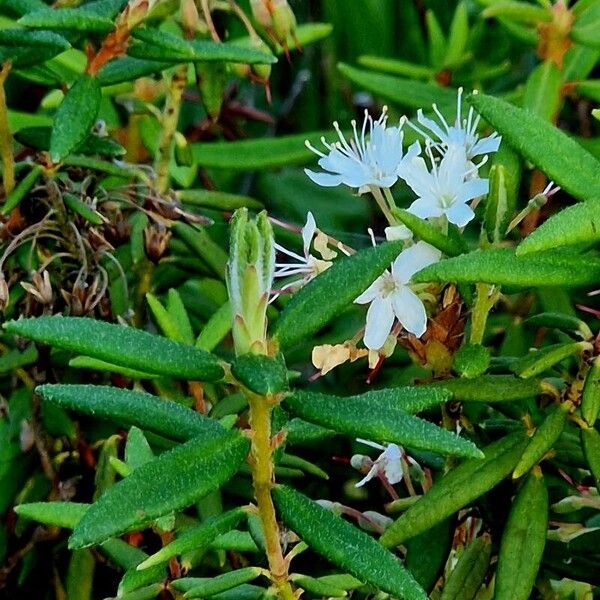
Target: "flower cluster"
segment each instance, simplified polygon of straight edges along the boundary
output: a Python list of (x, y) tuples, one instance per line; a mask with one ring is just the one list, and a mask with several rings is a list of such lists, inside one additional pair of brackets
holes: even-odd
[[(318, 185), (328, 187), (346, 185), (361, 194), (371, 193), (390, 225), (385, 229), (386, 239), (403, 239), (405, 247), (390, 267), (354, 300), (359, 304), (369, 304), (363, 338), (365, 346), (371, 351), (385, 355), (390, 333), (403, 330), (419, 338), (427, 330), (427, 313), (422, 297), (425, 292), (423, 286), (412, 286), (411, 281), (414, 274), (443, 258), (440, 251), (424, 241), (413, 240), (413, 234), (395, 215), (396, 204), (390, 188), (401, 181), (417, 196), (406, 210), (420, 219), (427, 220), (446, 234), (450, 225), (463, 228), (475, 217), (474, 206), (489, 190), (489, 180), (479, 174), (490, 153), (498, 150), (501, 138), (495, 133), (480, 139), (478, 131), (480, 119), (471, 107), (465, 116), (462, 109), (462, 89), (458, 89), (455, 121), (451, 126), (437, 106), (433, 105), (433, 118), (428, 117), (419, 109), (415, 123), (402, 116), (397, 125), (389, 125), (387, 107), (376, 121), (366, 112), (361, 128), (352, 120), (352, 135), (348, 140), (336, 121), (334, 126), (338, 139), (331, 143), (322, 138), (323, 152), (306, 141), (307, 147), (319, 156), (318, 163), (322, 171), (305, 170), (308, 177)], [(294, 259), (296, 264), (278, 263), (276, 277), (300, 276), (283, 287), (297, 289), (317, 274), (331, 265), (331, 257), (323, 255), (323, 261), (310, 254), (311, 240), (317, 228), (311, 213), (303, 230), (304, 258), (278, 246), (280, 251)], [(405, 126), (409, 127), (421, 138), (404, 150)]]

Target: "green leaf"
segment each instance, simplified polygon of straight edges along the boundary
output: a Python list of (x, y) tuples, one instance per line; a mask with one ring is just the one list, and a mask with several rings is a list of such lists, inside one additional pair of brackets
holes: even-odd
[(600, 357), (595, 357), (593, 360), (586, 377), (582, 394), (581, 408), (582, 416), (589, 425), (593, 427), (600, 412)]
[(306, 164), (316, 159), (315, 154), (304, 145), (307, 138), (312, 144), (317, 144), (322, 136), (332, 137), (332, 133), (328, 130), (296, 135), (283, 136), (275, 138), (253, 139), (230, 142), (195, 143), (190, 145), (194, 162), (204, 167), (211, 167), (223, 169), (246, 170), (255, 170), (273, 168), (297, 164)]
[(288, 388), (287, 368), (282, 356), (270, 357), (262, 355), (252, 354), (246, 354), (236, 358), (232, 363), (231, 368), (233, 376), (248, 389), (257, 394), (264, 396), (278, 394), (284, 391)]
[[(546, 173), (547, 176), (576, 198), (582, 200), (600, 198), (600, 179), (598, 175), (600, 163), (579, 144), (553, 125), (531, 112), (514, 106), (498, 98), (481, 94), (469, 96), (468, 100), (481, 115), (487, 121), (503, 136), (503, 140), (515, 148), (522, 156)], [(548, 148), (560, 148), (561, 152), (550, 152)]]
[(591, 349), (591, 344), (588, 342), (570, 342), (546, 346), (533, 351), (521, 358), (512, 366), (512, 370), (518, 375), (523, 378), (529, 378), (540, 374), (569, 357)]
[(47, 525), (62, 528), (73, 529), (87, 511), (91, 505), (82, 503), (55, 501), (53, 502), (36, 502), (18, 505), (14, 507), (15, 512), (21, 517)]
[(409, 78), (430, 80), (434, 78), (436, 73), (434, 68), (426, 66), (395, 59), (377, 56), (364, 55), (357, 58), (360, 65), (376, 71), (409, 77)]
[(154, 29), (136, 28), (131, 33), (139, 42), (132, 44), (128, 50), (128, 54), (136, 58), (158, 60), (162, 62), (169, 61), (178, 63), (186, 61), (196, 62), (235, 62), (249, 64), (271, 64), (278, 61), (273, 55), (234, 42), (218, 43), (209, 41), (191, 40), (185, 40), (167, 32)]
[(534, 69), (527, 80), (523, 101), (523, 106), (548, 121), (552, 121), (557, 116), (561, 106), (562, 100), (561, 94), (562, 74), (553, 61), (547, 60)]
[(372, 538), (336, 515), (291, 488), (279, 485), (273, 489), (273, 498), (283, 522), (314, 550), (325, 558), (362, 581), (404, 600), (426, 600), (426, 594), (393, 554), (383, 548)]
[(584, 454), (597, 488), (600, 486), (600, 433), (593, 427), (581, 428), (581, 441)]
[(218, 488), (235, 474), (247, 455), (250, 442), (237, 432), (232, 432), (213, 440), (193, 439), (178, 447), (162, 454), (154, 460), (138, 468), (130, 475), (107, 490), (89, 509), (75, 528), (69, 542), (69, 548), (80, 548), (100, 543), (113, 536), (149, 525), (154, 520), (170, 512), (183, 509)]
[(210, 381), (219, 380), (223, 375), (223, 370), (216, 357), (200, 349), (177, 343), (141, 330), (107, 323), (88, 318), (52, 316), (10, 321), (4, 324), (5, 331), (42, 343), (128, 367), (141, 370), (150, 370), (154, 373), (185, 379), (196, 379)]
[(542, 312), (527, 318), (523, 323), (529, 327), (535, 328), (542, 327), (554, 328), (574, 333), (586, 340), (592, 339), (593, 335), (588, 325), (582, 320), (573, 315), (557, 312)]
[(186, 440), (196, 436), (205, 439), (215, 439), (225, 434), (225, 430), (219, 423), (181, 405), (176, 402), (146, 393), (112, 387), (80, 384), (45, 384), (36, 388), (36, 392), (45, 400), (69, 410), (75, 411), (102, 419), (110, 419), (124, 428), (134, 425), (148, 431), (176, 440)]
[[(468, 457), (482, 457), (481, 452), (473, 443), (420, 418), (414, 416), (402, 410), (402, 387), (397, 391), (390, 389), (347, 398), (304, 392), (296, 392), (285, 397), (285, 405), (296, 415), (310, 422), (353, 436), (384, 442), (392, 442), (413, 448)], [(441, 391), (429, 389), (429, 393)]]
[(100, 87), (96, 79), (83, 74), (73, 85), (66, 94), (56, 113), (50, 141), (50, 154), (53, 162), (60, 162), (85, 140), (94, 124), (99, 111), (101, 99), (101, 92)]
[(146, 76), (163, 71), (173, 66), (173, 62), (140, 59), (128, 56), (112, 60), (102, 67), (97, 74), (97, 79), (101, 86), (113, 85), (134, 80)]
[(490, 403), (514, 401), (537, 396), (543, 392), (542, 380), (533, 378), (525, 379), (517, 378), (511, 375), (484, 375), (473, 379), (455, 378), (438, 381), (420, 386), (422, 388), (441, 388), (451, 393), (456, 400), (471, 402), (483, 402)]
[(545, 545), (548, 526), (548, 494), (541, 471), (537, 470), (529, 476), (519, 491), (513, 503), (503, 535), (499, 552), (494, 595), (495, 600), (528, 600), (535, 584)]
[(233, 529), (242, 519), (246, 513), (241, 507), (214, 517), (196, 527), (191, 528), (186, 530), (179, 535), (171, 542), (167, 544), (154, 554), (142, 562), (136, 567), (139, 571), (167, 561), (176, 556), (181, 555), (189, 551), (197, 551), (204, 547), (209, 545), (219, 536)]
[(256, 199), (246, 196), (224, 192), (201, 189), (189, 189), (176, 191), (176, 196), (182, 203), (187, 204), (224, 211), (234, 210), (238, 208), (245, 207), (258, 211), (264, 209), (264, 205)]
[(570, 407), (569, 403), (561, 403), (553, 406), (548, 413), (544, 420), (535, 431), (523, 453), (523, 454), (513, 472), (513, 478), (518, 478), (525, 474), (536, 465), (553, 446), (560, 436), (565, 426)]
[(462, 1), (456, 7), (452, 20), (448, 37), (447, 51), (443, 63), (444, 67), (451, 69), (461, 64), (467, 46), (469, 34), (468, 13), (466, 2)]
[(571, 206), (554, 215), (544, 222), (521, 242), (515, 252), (518, 257), (559, 247), (594, 243), (600, 241), (600, 197), (588, 202)]
[(492, 548), (490, 536), (486, 534), (476, 539), (464, 549), (447, 579), (442, 591), (441, 600), (473, 600), (483, 583), (490, 564)]
[(552, 16), (549, 10), (545, 8), (533, 5), (532, 4), (515, 0), (499, 0), (486, 7), (482, 14), (483, 18), (501, 17), (528, 24), (536, 25), (542, 22), (547, 22), (552, 20)]
[(316, 277), (304, 287), (296, 293), (280, 315), (273, 330), (274, 337), (282, 348), (287, 348), (309, 337), (346, 309), (389, 266), (402, 250), (402, 241), (384, 243), (376, 247), (361, 250), (351, 256), (338, 259), (330, 268)]
[(501, 249), (477, 250), (471, 253), (448, 259), (427, 267), (413, 277), (414, 283), (425, 282), (485, 283), (518, 287), (546, 287), (559, 286), (572, 287), (594, 285), (600, 281), (600, 259), (584, 256), (561, 254), (554, 252), (517, 257), (513, 249), (503, 248)]
[(600, 3), (594, 2), (589, 5), (585, 10), (578, 15), (571, 31), (571, 36), (574, 41), (580, 44), (594, 48), (600, 49)]
[[(76, 151), (86, 155), (101, 155), (113, 157), (120, 157), (124, 155), (126, 151), (124, 147), (108, 137), (101, 137), (91, 134), (77, 147)], [(26, 127), (19, 130), (14, 136), (17, 141), (23, 145), (31, 147), (40, 150), (48, 150), (50, 147), (50, 142), (52, 127), (37, 126), (35, 127)]]
[[(298, 47), (303, 48), (306, 46), (322, 40), (328, 37), (331, 33), (334, 26), (328, 23), (312, 22), (299, 24), (295, 30), (293, 35), (288, 36), (286, 43), (288, 51), (297, 49)], [(284, 48), (277, 43), (276, 50), (276, 54), (281, 55), (285, 53)]]
[(245, 567), (209, 578), (204, 578), (188, 577), (176, 580), (172, 582), (172, 586), (179, 591), (184, 592), (184, 598), (207, 598), (235, 588), (243, 584), (255, 579), (263, 573), (263, 569), (256, 567)]
[(443, 234), (438, 227), (427, 221), (416, 216), (404, 209), (393, 209), (393, 215), (397, 218), (412, 231), (414, 235), (438, 249), (449, 256), (456, 256), (468, 252), (468, 247), (461, 235), (457, 234), (453, 236)]
[(442, 521), (492, 489), (510, 473), (518, 461), (528, 440), (521, 431), (510, 435), (486, 447), (484, 459), (468, 459), (438, 480), (431, 489), (386, 530), (381, 539), (381, 543), (387, 547), (394, 547), (427, 530)]
[(70, 42), (63, 36), (51, 31), (39, 31), (14, 28), (8, 28), (6, 29), (0, 29), (0, 45), (11, 47), (25, 47), (30, 46), (43, 51), (44, 48), (62, 48), (63, 52), (71, 47)]
[(430, 106), (435, 103), (442, 106), (453, 106), (456, 102), (456, 96), (453, 90), (432, 84), (363, 70), (342, 63), (337, 66), (341, 74), (360, 87), (401, 106), (416, 109)]
[(92, 11), (81, 8), (65, 8), (57, 9), (47, 8), (29, 12), (16, 22), (23, 27), (56, 30), (71, 30), (79, 32), (101, 34), (106, 35), (114, 29), (115, 25), (111, 18), (96, 14)]
[(43, 167), (40, 165), (34, 165), (30, 171), (6, 197), (1, 210), (0, 213), (5, 216), (10, 214), (14, 208), (16, 208), (33, 187), (43, 172)]

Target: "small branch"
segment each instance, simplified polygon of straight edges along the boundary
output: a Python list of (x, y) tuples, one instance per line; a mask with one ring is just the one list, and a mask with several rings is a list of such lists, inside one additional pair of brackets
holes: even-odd
[(12, 145), (13, 141), (8, 122), (8, 110), (4, 86), (6, 80), (10, 72), (12, 66), (10, 62), (5, 62), (0, 71), (0, 156), (2, 164), (2, 173), (5, 198), (12, 192), (15, 187), (15, 170), (14, 157), (12, 151)]
[(159, 140), (159, 144), (155, 160), (156, 184), (157, 190), (160, 194), (164, 194), (168, 191), (169, 185), (169, 167), (172, 151), (173, 140), (177, 127), (180, 111), (182, 98), (184, 89), (187, 82), (187, 77), (188, 67), (186, 63), (177, 67), (171, 78), (167, 91), (166, 100), (161, 122), (161, 135)]

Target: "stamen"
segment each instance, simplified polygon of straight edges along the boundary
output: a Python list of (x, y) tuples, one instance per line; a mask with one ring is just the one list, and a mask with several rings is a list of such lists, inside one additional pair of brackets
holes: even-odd
[(432, 106), (432, 107), (434, 111), (446, 129), (448, 133), (450, 128), (447, 122), (441, 112), (440, 112), (436, 103), (435, 102)]
[(325, 157), (326, 155), (322, 152), (314, 147), (308, 139), (306, 140), (305, 141), (305, 146), (311, 151), (321, 157)]

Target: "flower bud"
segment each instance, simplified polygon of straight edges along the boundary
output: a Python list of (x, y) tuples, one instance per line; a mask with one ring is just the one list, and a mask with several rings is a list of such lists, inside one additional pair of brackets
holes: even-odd
[(266, 312), (272, 285), (275, 265), (275, 253), (272, 229), (266, 213), (262, 212), (254, 219), (249, 217), (247, 209), (243, 208), (236, 211), (231, 221), (230, 257), (227, 266), (227, 283), (233, 318), (233, 337), (237, 355), (250, 352), (259, 353), (266, 353), (266, 331), (267, 323)]
[(254, 18), (260, 26), (264, 28), (275, 41), (287, 50), (287, 41), (289, 37), (295, 35), (296, 25), (296, 18), (287, 0), (250, 0), (251, 9)]

